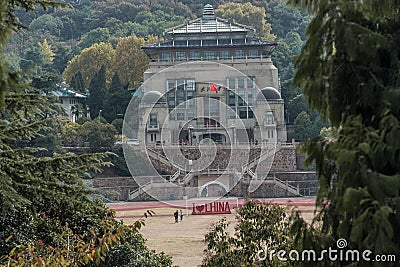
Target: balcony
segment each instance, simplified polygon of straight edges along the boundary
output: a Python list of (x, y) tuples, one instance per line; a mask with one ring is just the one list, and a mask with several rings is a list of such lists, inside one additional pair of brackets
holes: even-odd
[(157, 124), (150, 124), (149, 126), (149, 123), (146, 127), (146, 131), (149, 132), (158, 132), (160, 130), (159, 125), (159, 123), (155, 123)]

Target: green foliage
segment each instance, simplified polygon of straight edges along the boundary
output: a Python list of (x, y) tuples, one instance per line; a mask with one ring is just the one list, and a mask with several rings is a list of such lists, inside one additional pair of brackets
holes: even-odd
[(98, 43), (100, 44), (95, 44), (88, 48), (83, 49), (83, 50), (79, 55), (74, 57), (68, 64), (67, 68), (63, 71), (63, 78), (68, 84), (78, 72), (81, 72), (83, 79), (85, 83), (85, 86), (89, 87), (90, 83), (98, 72), (104, 65), (106, 76), (106, 81), (109, 82), (113, 76), (114, 72), (112, 68), (114, 61), (115, 56), (115, 52), (111, 44), (107, 43)]
[[(102, 160), (110, 155), (108, 153), (75, 155), (71, 153), (63, 154), (51, 153), (47, 156), (38, 156), (43, 149), (39, 147), (20, 145), (27, 141), (32, 142), (50, 128), (58, 129), (53, 126), (62, 122), (59, 116), (60, 107), (54, 104), (42, 90), (35, 90), (27, 85), (26, 81), (17, 73), (10, 72), (7, 67), (7, 63), (1, 55), (0, 60), (0, 227), (0, 266), (97, 266), (102, 263), (107, 267), (115, 263), (107, 261), (108, 253), (116, 247), (125, 247), (132, 254), (143, 255), (143, 260), (130, 259), (131, 266), (171, 266), (171, 258), (148, 250), (143, 244), (143, 238), (136, 232), (145, 221), (139, 220), (132, 226), (125, 226), (113, 219), (114, 213), (92, 197), (94, 192), (82, 184), (82, 177), (87, 177), (90, 171), (98, 171), (109, 164)], [(47, 7), (56, 5), (50, 1), (2, 1), (0, 7), (0, 38), (1, 54), (11, 31), (21, 26), (15, 15), (17, 8), (32, 12), (37, 4)], [(44, 83), (42, 88), (48, 88)], [(117, 254), (122, 257), (126, 254)]]
[[(122, 84), (117, 73), (115, 73), (112, 80), (103, 105), (103, 110), (102, 114), (107, 121), (111, 122), (118, 118), (122, 119), (127, 108), (131, 98), (131, 94), (128, 90), (126, 86), (122, 85)], [(122, 127), (122, 123), (120, 126)]]
[(100, 69), (94, 76), (91, 80), (89, 86), (89, 94), (88, 105), (90, 108), (90, 115), (92, 119), (93, 119), (99, 116), (102, 111), (104, 104), (104, 100), (106, 96), (107, 92), (106, 81), (106, 70), (104, 64)]
[(114, 144), (116, 140), (117, 131), (113, 125), (107, 123), (100, 120), (97, 118), (93, 120), (88, 120), (81, 124), (70, 122), (66, 123), (63, 128), (64, 133), (62, 137), (64, 146), (69, 147), (84, 146), (88, 145), (96, 150), (103, 148), (111, 148)]
[[(315, 161), (319, 177), (320, 186), (317, 201), (322, 210), (316, 221), (319, 226), (310, 231), (297, 222), (295, 229), (303, 247), (321, 248), (342, 237), (348, 241), (348, 248), (362, 251), (368, 249), (375, 254), (394, 254), (399, 258), (400, 244), (399, 237), (400, 221), (399, 213), (400, 203), (400, 143), (398, 138), (400, 131), (400, 110), (398, 104), (400, 93), (399, 82), (400, 60), (400, 52), (398, 44), (400, 39), (399, 1), (308, 1), (294, 0), (290, 3), (299, 5), (304, 4), (315, 15), (307, 30), (308, 39), (296, 63), (298, 70), (295, 77), (295, 85), (304, 87), (304, 94), (310, 105), (331, 121), (333, 136), (326, 135), (313, 139), (302, 144), (302, 149), (308, 153), (308, 162)], [(365, 266), (362, 261), (351, 266)], [(387, 266), (395, 266), (399, 263), (388, 263)]]
[(102, 43), (107, 43), (109, 38), (110, 38), (110, 33), (108, 29), (104, 28), (97, 28), (93, 30), (84, 34), (81, 39), (79, 43), (77, 44), (77, 48), (81, 51), (86, 48), (88, 48), (94, 44), (104, 42)]
[(78, 234), (70, 228), (68, 224), (64, 225), (64, 230), (58, 235), (54, 237), (56, 244), (51, 245), (42, 239), (22, 245), (17, 246), (9, 252), (1, 261), (8, 266), (19, 266), (23, 265), (36, 266), (101, 266), (118, 266), (163, 267), (171, 266), (172, 262), (171, 258), (163, 253), (158, 254), (148, 249), (145, 245), (145, 241), (138, 231), (141, 225), (145, 225), (143, 221), (138, 221), (138, 223), (132, 226), (126, 226), (112, 218), (114, 214), (105, 210), (103, 213), (103, 219), (82, 234)]
[(299, 113), (294, 122), (294, 138), (297, 140), (303, 140), (307, 139), (311, 137), (311, 129), (312, 123), (310, 119), (310, 116), (304, 111), (303, 111)]
[(216, 16), (221, 17), (227, 19), (232, 19), (236, 22), (244, 25), (253, 26), (256, 30), (256, 34), (260, 37), (262, 37), (269, 41), (273, 41), (276, 37), (270, 33), (271, 29), (271, 24), (267, 23), (265, 19), (266, 17), (265, 9), (261, 7), (257, 7), (252, 5), (252, 4), (248, 2), (244, 4), (240, 3), (227, 3), (219, 6), (215, 11)]
[[(117, 157), (113, 157), (112, 160), (111, 158), (113, 166), (119, 176), (131, 176), (131, 173), (130, 173), (126, 163), (122, 147), (121, 145), (115, 145), (112, 150), (113, 153), (117, 155)], [(137, 158), (135, 161), (135, 162), (140, 161), (140, 158), (138, 156)]]
[(85, 85), (82, 75), (82, 74), (79, 70), (72, 78), (70, 84), (71, 87), (77, 92), (85, 93), (86, 92)]
[(34, 31), (39, 31), (43, 33), (41, 34), (49, 33), (53, 35), (59, 35), (61, 30), (64, 26), (62, 21), (58, 18), (48, 14), (45, 14), (35, 19), (30, 23), (29, 28)]
[(213, 225), (210, 232), (206, 234), (205, 239), (207, 245), (206, 254), (202, 266), (296, 266), (289, 262), (280, 261), (275, 257), (271, 260), (267, 259), (260, 262), (257, 255), (260, 250), (275, 251), (282, 250), (289, 251), (294, 248), (291, 239), (284, 209), (278, 205), (266, 204), (256, 201), (248, 201), (238, 210), (237, 223), (234, 235), (227, 233), (228, 225), (225, 218)]

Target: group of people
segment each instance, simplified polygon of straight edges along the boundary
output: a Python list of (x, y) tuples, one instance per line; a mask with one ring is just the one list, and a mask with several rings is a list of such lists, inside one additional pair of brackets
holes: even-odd
[(180, 215), (180, 218), (181, 222), (183, 219), (183, 215), (182, 208), (179, 213), (177, 209), (174, 214), (175, 222), (176, 223), (178, 223), (178, 219)]

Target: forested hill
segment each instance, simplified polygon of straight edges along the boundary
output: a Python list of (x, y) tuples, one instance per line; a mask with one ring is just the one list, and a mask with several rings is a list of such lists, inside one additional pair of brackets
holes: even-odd
[[(293, 75), (292, 58), (299, 53), (305, 39), (305, 32), (309, 19), (304, 13), (286, 6), (285, 0), (265, 0), (235, 1), (213, 0), (110, 0), (65, 0), (66, 6), (42, 10), (35, 14), (20, 12), (19, 17), (21, 24), (29, 26), (29, 30), (24, 31), (23, 35), (15, 35), (11, 40), (7, 51), (11, 68), (15, 70), (34, 69), (33, 74), (42, 77), (53, 77), (64, 80), (70, 84), (76, 82), (78, 72), (82, 81), (81, 88), (73, 88), (79, 91), (89, 89), (90, 81), (103, 64), (106, 68), (107, 85), (110, 85), (113, 76), (117, 73), (122, 83), (129, 84), (129, 88), (137, 88), (142, 80), (142, 74), (147, 66), (147, 61), (140, 50), (140, 46), (146, 43), (153, 42), (162, 37), (164, 29), (183, 23), (201, 15), (205, 4), (212, 4), (217, 15), (244, 24), (250, 25), (257, 29), (258, 34), (265, 39), (273, 39), (279, 42), (279, 48), (275, 50), (273, 57), (274, 63), (279, 69), (282, 95), (286, 102), (288, 122), (293, 123), (302, 110), (307, 113), (303, 120), (307, 124), (313, 123), (318, 116), (309, 113), (303, 100), (298, 97), (301, 93), (301, 89), (291, 91), (291, 87)], [(129, 66), (122, 62), (117, 62), (116, 58), (128, 56), (133, 59)], [(314, 132), (319, 132), (320, 124)], [(94, 55), (100, 55), (98, 61)], [(310, 124), (304, 129), (311, 129)]]

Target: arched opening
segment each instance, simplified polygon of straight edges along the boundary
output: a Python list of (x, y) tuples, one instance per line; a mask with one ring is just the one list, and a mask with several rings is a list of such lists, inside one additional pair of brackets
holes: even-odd
[(203, 185), (199, 190), (199, 196), (202, 197), (221, 197), (225, 196), (228, 192), (229, 191), (227, 187), (222, 183), (217, 181), (212, 181)]

